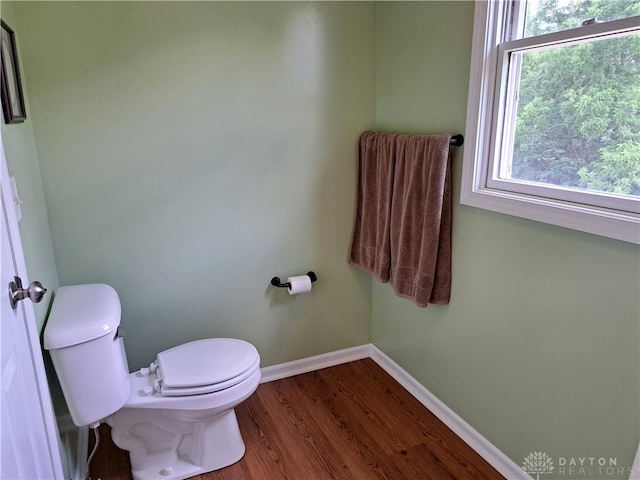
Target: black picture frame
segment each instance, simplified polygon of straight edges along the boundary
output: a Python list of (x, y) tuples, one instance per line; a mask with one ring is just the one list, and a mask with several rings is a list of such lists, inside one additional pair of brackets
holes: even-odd
[(0, 21), (1, 29), (0, 54), (1, 66), (0, 84), (1, 90), (1, 100), (5, 123), (18, 123), (26, 121), (26, 111), (19, 68), (17, 51), (14, 32), (4, 21)]

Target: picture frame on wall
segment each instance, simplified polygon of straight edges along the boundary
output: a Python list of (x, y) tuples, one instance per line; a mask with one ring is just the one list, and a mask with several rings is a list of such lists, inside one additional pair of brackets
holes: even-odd
[(0, 55), (1, 65), (1, 100), (5, 123), (19, 123), (26, 121), (26, 111), (19, 68), (17, 51), (14, 32), (4, 21), (0, 21), (1, 29)]

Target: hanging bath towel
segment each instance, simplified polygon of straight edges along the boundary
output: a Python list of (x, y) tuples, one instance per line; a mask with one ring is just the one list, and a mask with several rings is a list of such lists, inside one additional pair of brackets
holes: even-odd
[(361, 269), (372, 274), (381, 282), (389, 282), (391, 259), (390, 232), (392, 190), (393, 186), (396, 142), (397, 135), (366, 132), (361, 135), (358, 146), (358, 169), (356, 206), (352, 239), (348, 262)]
[(390, 239), (391, 261), (389, 282), (397, 295), (411, 300), (420, 307), (426, 307), (428, 303), (439, 304), (449, 304), (451, 284), (451, 184), (449, 158), (450, 134), (437, 135), (400, 135), (396, 137), (394, 177), (390, 221)]

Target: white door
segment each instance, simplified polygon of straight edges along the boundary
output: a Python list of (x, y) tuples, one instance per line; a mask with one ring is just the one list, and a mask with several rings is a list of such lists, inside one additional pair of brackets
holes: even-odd
[(0, 136), (0, 154), (2, 158), (2, 168), (0, 177), (2, 204), (1, 243), (0, 326), (0, 393), (0, 451), (0, 476), (1, 480), (44, 479), (62, 479), (63, 475), (57, 431), (48, 388), (33, 306), (29, 299), (19, 301), (14, 310), (10, 304), (8, 284), (17, 276), (22, 278), (25, 288), (28, 282), (20, 237), (2, 142)]

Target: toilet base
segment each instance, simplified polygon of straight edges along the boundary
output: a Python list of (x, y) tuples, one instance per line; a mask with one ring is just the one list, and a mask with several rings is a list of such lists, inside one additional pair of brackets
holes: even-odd
[(156, 467), (152, 467), (142, 470), (132, 470), (132, 476), (134, 480), (157, 480), (161, 479), (180, 480), (188, 478), (222, 468), (228, 465), (224, 465), (216, 468), (208, 469), (196, 466), (189, 462), (178, 459), (178, 460), (164, 468), (160, 469)]
[[(234, 409), (229, 410), (213, 418), (202, 422), (187, 424), (170, 419), (172, 411), (163, 410), (166, 422), (159, 422), (157, 416), (158, 410), (122, 409), (107, 420), (112, 427), (112, 437), (116, 446), (129, 451), (133, 480), (156, 480), (160, 479), (179, 480), (223, 468), (237, 462), (243, 457), (245, 450)], [(135, 417), (137, 421), (133, 426), (127, 417)], [(154, 414), (154, 418), (145, 418), (149, 413)]]

